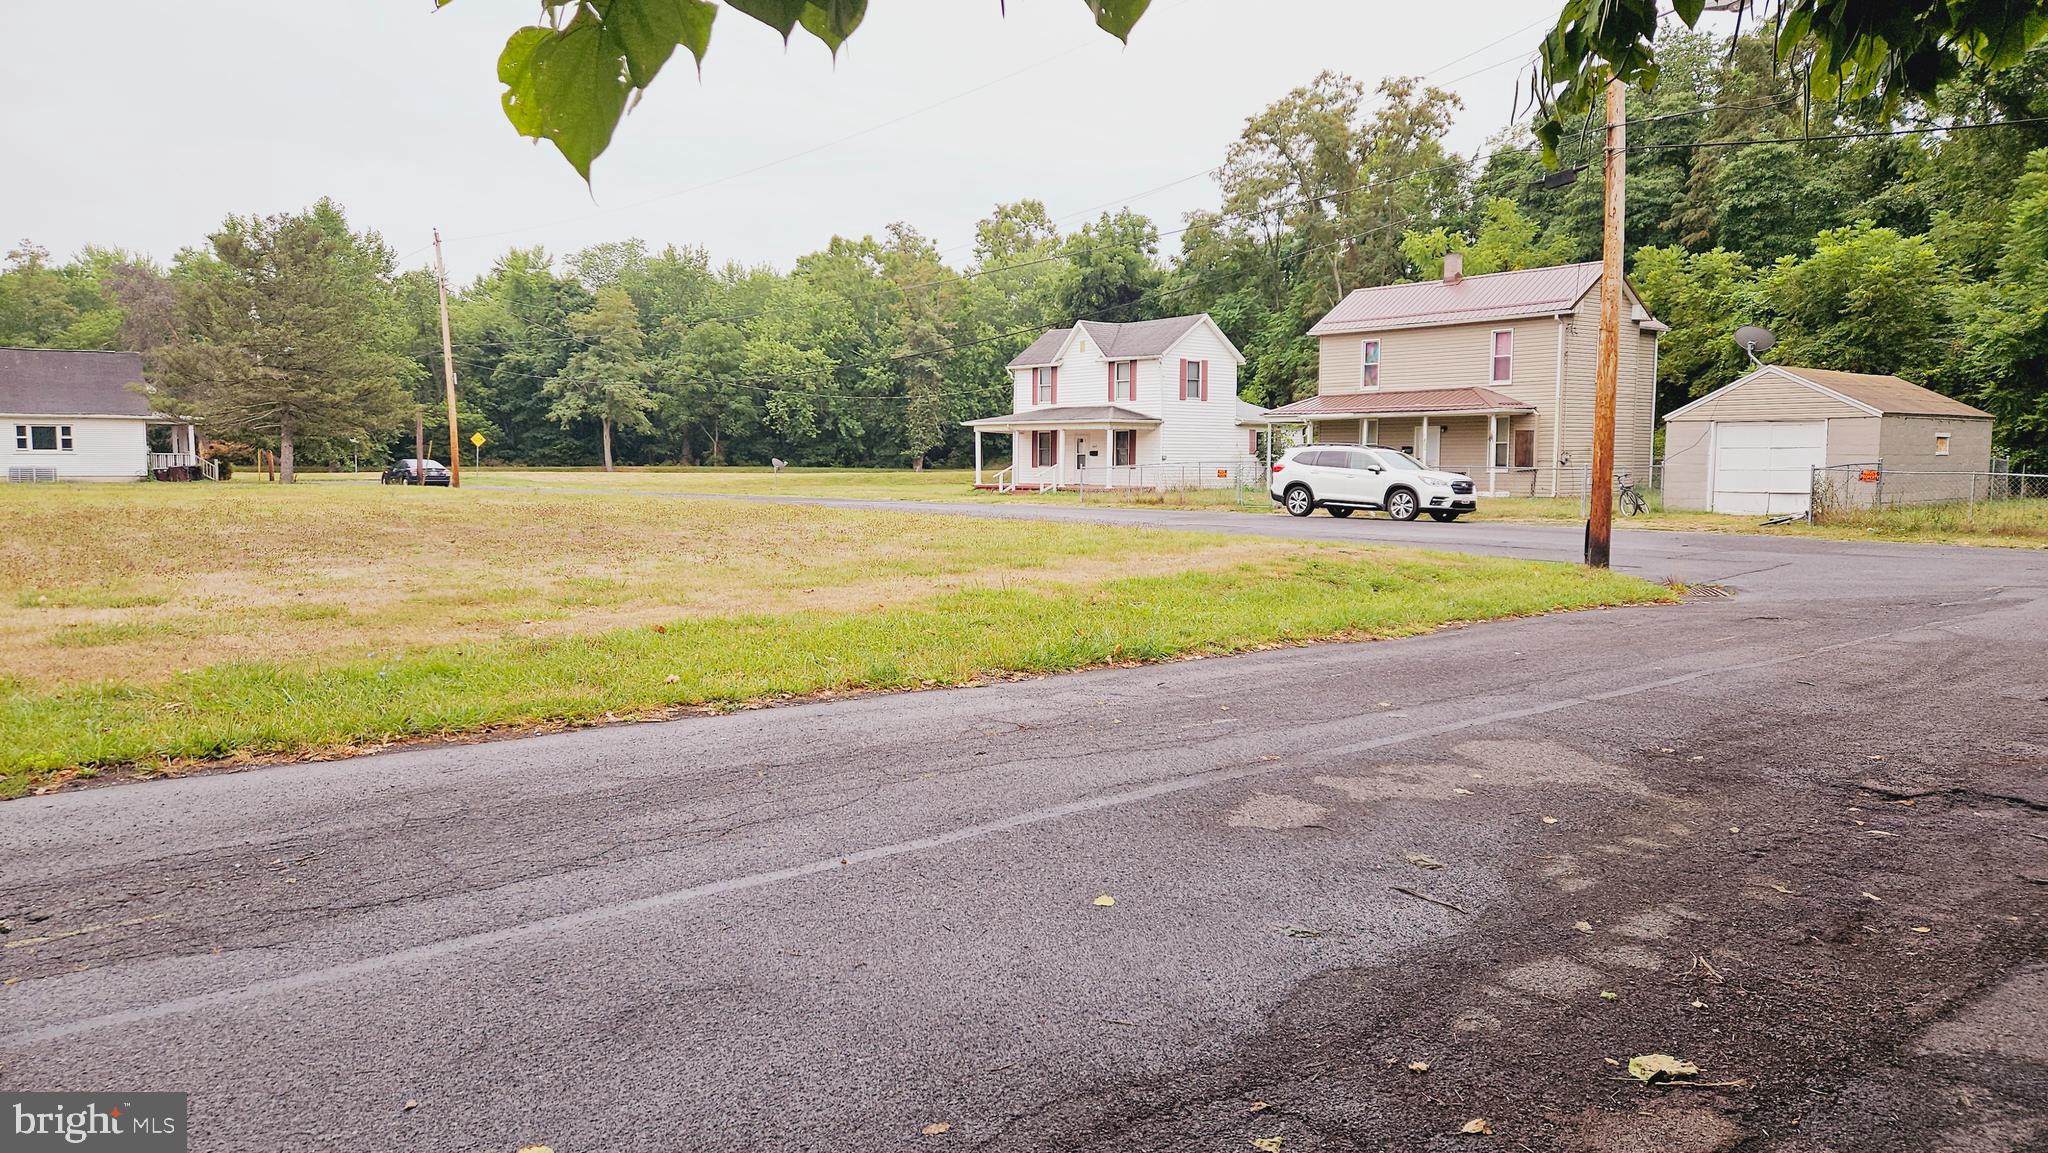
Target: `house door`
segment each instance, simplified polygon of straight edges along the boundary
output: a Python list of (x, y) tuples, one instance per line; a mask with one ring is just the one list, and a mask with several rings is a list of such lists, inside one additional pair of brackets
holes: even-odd
[(1442, 425), (1432, 425), (1428, 428), (1423, 451), (1422, 462), (1427, 468), (1434, 469), (1439, 468), (1439, 462), (1442, 438), (1444, 429)]
[(1086, 435), (1076, 433), (1073, 438), (1073, 463), (1078, 476), (1087, 477), (1087, 470), (1090, 463), (1088, 456), (1090, 445), (1090, 438)]

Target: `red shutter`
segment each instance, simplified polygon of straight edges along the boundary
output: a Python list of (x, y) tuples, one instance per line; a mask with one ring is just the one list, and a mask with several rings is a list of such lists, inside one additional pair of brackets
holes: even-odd
[(1179, 361), (1179, 399), (1184, 400), (1188, 399), (1187, 392), (1187, 369), (1189, 362), (1184, 358)]
[(1135, 403), (1137, 391), (1137, 369), (1139, 361), (1133, 360), (1129, 362), (1130, 366), (1130, 376), (1131, 392), (1130, 399)]
[(1057, 391), (1058, 383), (1058, 367), (1054, 366), (1049, 371), (1049, 385), (1050, 399), (1048, 403), (1054, 405), (1058, 403)]
[(1200, 362), (1199, 374), (1200, 386), (1200, 399), (1206, 401), (1209, 397), (1209, 361)]
[(1108, 377), (1108, 400), (1113, 403), (1117, 399), (1115, 385), (1116, 385), (1115, 372), (1116, 365), (1113, 361), (1106, 364)]

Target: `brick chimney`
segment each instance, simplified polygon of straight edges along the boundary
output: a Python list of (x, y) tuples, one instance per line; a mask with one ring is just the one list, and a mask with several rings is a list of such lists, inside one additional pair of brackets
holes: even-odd
[(1462, 255), (1457, 253), (1450, 253), (1445, 256), (1442, 280), (1446, 285), (1457, 285), (1463, 280)]

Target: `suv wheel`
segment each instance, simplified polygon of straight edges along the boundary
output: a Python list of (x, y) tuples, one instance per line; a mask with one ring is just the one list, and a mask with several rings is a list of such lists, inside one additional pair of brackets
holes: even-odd
[(1287, 488), (1284, 495), (1284, 506), (1290, 515), (1298, 517), (1307, 517), (1314, 511), (1314, 502), (1309, 489), (1304, 485), (1296, 485)]
[(1415, 520), (1419, 511), (1419, 506), (1414, 492), (1406, 488), (1396, 488), (1389, 491), (1385, 498), (1385, 508), (1388, 514), (1393, 520), (1406, 522)]

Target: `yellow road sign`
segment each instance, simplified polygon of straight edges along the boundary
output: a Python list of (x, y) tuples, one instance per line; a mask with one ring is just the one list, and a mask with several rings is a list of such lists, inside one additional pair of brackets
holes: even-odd
[(469, 438), (473, 446), (480, 448), (486, 443), (486, 437), (480, 432), (476, 432)]

